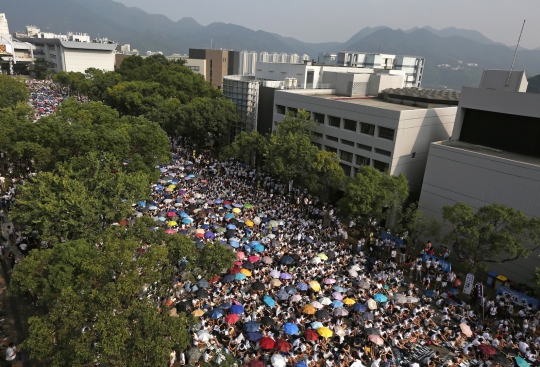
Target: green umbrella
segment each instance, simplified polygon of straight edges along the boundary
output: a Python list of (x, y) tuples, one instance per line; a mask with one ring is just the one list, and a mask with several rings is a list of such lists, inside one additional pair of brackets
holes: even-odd
[(221, 233), (226, 232), (226, 229), (222, 227), (218, 227), (216, 230), (217, 233)]
[(251, 209), (253, 207), (252, 204), (244, 204), (244, 208), (247, 209)]

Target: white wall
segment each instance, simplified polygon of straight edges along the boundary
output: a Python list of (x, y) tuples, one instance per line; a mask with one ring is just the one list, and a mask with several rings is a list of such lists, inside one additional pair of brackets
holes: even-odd
[(98, 69), (108, 71), (114, 71), (114, 53), (111, 51), (87, 50), (83, 49), (75, 49), (63, 48), (64, 54), (65, 66), (64, 70), (70, 72), (70, 71), (77, 72), (85, 72), (85, 70), (92, 67)]

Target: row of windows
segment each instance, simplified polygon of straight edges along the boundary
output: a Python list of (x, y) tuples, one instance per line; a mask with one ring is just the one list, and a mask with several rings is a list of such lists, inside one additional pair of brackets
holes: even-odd
[[(334, 136), (329, 135), (325, 135), (326, 139), (327, 140), (335, 142), (341, 142), (341, 144), (347, 145), (353, 147), (355, 146), (355, 143), (352, 141), (341, 139), (341, 140)], [(383, 150), (384, 149), (375, 148), (375, 153), (376, 153), (390, 157), (393, 153), (391, 151)], [(374, 149), (370, 146), (364, 144), (356, 143), (357, 148), (372, 152), (371, 151)], [(314, 133), (314, 137), (321, 139), (323, 138), (323, 134), (319, 133)]]
[[(344, 119), (335, 116), (327, 115), (328, 119), (328, 125), (334, 127), (342, 129), (341, 121), (343, 120), (343, 129), (354, 132), (358, 132), (358, 124), (359, 126), (359, 132), (363, 134), (374, 136), (377, 127), (373, 124), (366, 123), (348, 119)], [(378, 126), (378, 132), (377, 137), (394, 141), (395, 130), (394, 129)], [(279, 114), (285, 114), (287, 110), (290, 111), (297, 112), (297, 108), (292, 108), (280, 105), (276, 105), (276, 112)], [(325, 124), (325, 114), (317, 113), (313, 113), (313, 119), (321, 124)]]
[[(345, 162), (340, 162), (340, 166), (343, 168), (346, 175), (349, 177), (353, 169), (355, 176), (358, 169), (351, 166), (345, 163), (346, 162), (353, 164), (360, 166), (369, 166), (373, 161), (373, 166), (377, 169), (382, 172), (389, 170), (389, 163), (384, 162), (366, 157), (342, 150), (340, 150), (338, 155), (341, 160)], [(338, 154), (338, 149), (330, 146), (325, 146), (324, 145), (324, 150)], [(322, 144), (314, 142), (313, 144), (320, 149), (323, 149)]]

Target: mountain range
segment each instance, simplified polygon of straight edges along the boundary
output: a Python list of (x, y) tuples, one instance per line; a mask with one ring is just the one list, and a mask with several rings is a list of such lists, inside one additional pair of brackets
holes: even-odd
[[(392, 29), (388, 27), (365, 27), (345, 42), (310, 43), (260, 30), (256, 31), (237, 25), (218, 22), (203, 26), (192, 18), (184, 18), (174, 22), (164, 15), (150, 14), (138, 8), (130, 7), (111, 0), (0, 0), (0, 11), (5, 13), (12, 31), (22, 31), (26, 25), (34, 25), (45, 31), (64, 33), (68, 31), (89, 33), (93, 37), (107, 37), (123, 44), (128, 43), (143, 54), (148, 50), (161, 51), (165, 54), (187, 53), (189, 48), (209, 48), (212, 42), (213, 48), (307, 54), (315, 60), (319, 52), (336, 52), (342, 50), (414, 55), (426, 57), (426, 65), (422, 87), (460, 89), (462, 85), (477, 86), (484, 68), (509, 69), (513, 55), (513, 48), (493, 41), (476, 31), (451, 27), (439, 30), (430, 27), (414, 28), (408, 30)], [(524, 70), (530, 75), (540, 74), (540, 49), (526, 50), (519, 51), (515, 66), (515, 70)]]

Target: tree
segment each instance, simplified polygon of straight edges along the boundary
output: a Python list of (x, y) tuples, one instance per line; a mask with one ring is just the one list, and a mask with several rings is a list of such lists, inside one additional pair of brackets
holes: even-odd
[(34, 65), (34, 70), (35, 78), (38, 79), (50, 79), (56, 72), (56, 68), (55, 64), (49, 61), (45, 61), (44, 59), (39, 59), (39, 58), (35, 60)]
[(470, 205), (458, 201), (455, 205), (443, 207), (443, 221), (451, 226), (451, 230), (445, 237), (446, 241), (458, 243), (465, 254), (468, 266), (472, 269), (485, 269), (490, 262), (502, 263), (528, 257), (532, 250), (538, 248), (537, 238), (532, 236), (538, 228), (537, 220), (531, 221), (520, 211), (502, 204), (489, 204), (479, 208), (476, 213)]
[(62, 71), (53, 75), (53, 81), (63, 86), (68, 88), (68, 95), (70, 96), (72, 92), (79, 91), (79, 88), (86, 78), (84, 74), (80, 72), (68, 72)]
[(317, 152), (315, 161), (313, 163), (313, 168), (317, 179), (310, 181), (312, 187), (307, 186), (309, 191), (317, 194), (322, 200), (327, 201), (329, 194), (329, 190), (334, 189), (341, 189), (346, 181), (346, 176), (343, 169), (340, 165), (340, 161), (336, 153), (321, 150)]
[(408, 197), (408, 184), (407, 180), (403, 174), (396, 176), (391, 175), (387, 172), (382, 173), (375, 168), (370, 166), (362, 166), (354, 179), (350, 181), (346, 188), (344, 196), (338, 203), (340, 210), (346, 215), (356, 216), (366, 215), (373, 218), (381, 218), (385, 209), (399, 205)]
[(206, 275), (207, 279), (211, 279), (215, 275), (221, 274), (223, 270), (229, 269), (237, 258), (236, 253), (232, 250), (219, 242), (215, 242), (209, 244), (202, 248), (198, 257), (197, 263)]
[(396, 224), (392, 230), (392, 232), (404, 236), (410, 244), (415, 244), (421, 238), (432, 238), (437, 241), (440, 237), (440, 233), (442, 225), (435, 217), (431, 217), (427, 218), (422, 210), (418, 207), (418, 203), (411, 203), (409, 206), (400, 208), (397, 219)]
[[(15, 267), (10, 290), (10, 294), (19, 294), (31, 290), (50, 311), (44, 316), (30, 318), (30, 335), (22, 345), (33, 358), (51, 360), (53, 366), (83, 366), (108, 362), (113, 365), (140, 366), (161, 366), (166, 364), (170, 350), (184, 350), (189, 346), (190, 338), (188, 331), (194, 324), (193, 318), (181, 312), (178, 317), (170, 317), (166, 306), (158, 302), (153, 294), (166, 295), (172, 292), (171, 280), (177, 265), (170, 260), (183, 255), (190, 257), (193, 246), (185, 250), (189, 253), (170, 255), (169, 242), (186, 242), (181, 235), (166, 236), (163, 230), (149, 231), (145, 220), (137, 221), (134, 227), (113, 227), (102, 232), (99, 242), (82, 240), (60, 243), (51, 248), (41, 251), (35, 250)], [(140, 251), (144, 244), (146, 251)]]
[(269, 138), (260, 134), (254, 130), (249, 133), (249, 134), (243, 131), (235, 137), (232, 143), (223, 149), (223, 154), (225, 159), (230, 159), (232, 158), (237, 159), (248, 165), (252, 165), (254, 163), (257, 156), (265, 157), (268, 152)]
[(109, 105), (119, 111), (121, 115), (141, 116), (148, 112), (154, 107), (163, 103), (163, 97), (158, 93), (158, 89), (161, 87), (159, 83), (153, 82), (132, 81), (130, 82), (123, 82), (107, 89), (106, 93), (104, 95), (105, 99)]
[(24, 82), (20, 80), (7, 75), (0, 74), (0, 108), (13, 108), (19, 103), (27, 102), (29, 98), (28, 90)]

